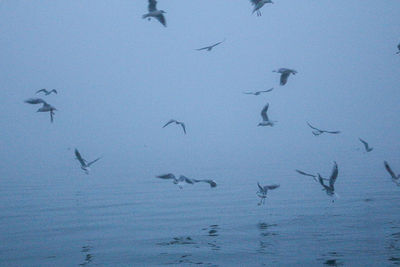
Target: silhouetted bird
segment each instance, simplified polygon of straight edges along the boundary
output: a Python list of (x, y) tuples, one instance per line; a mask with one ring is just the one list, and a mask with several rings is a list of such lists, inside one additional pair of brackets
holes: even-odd
[(100, 157), (90, 162), (88, 162), (84, 159), (82, 157), (78, 150), (78, 149), (75, 148), (75, 154), (76, 158), (79, 162), (81, 166), (81, 169), (85, 171), (86, 174), (89, 174), (90, 170), (90, 166), (102, 158)]
[(172, 119), (166, 123), (163, 127), (163, 128), (167, 126), (172, 123), (174, 123), (178, 125), (181, 125), (182, 128), (185, 134), (186, 134), (186, 131), (185, 124), (182, 122), (177, 121), (177, 120)]
[(269, 105), (268, 102), (264, 107), (261, 112), (261, 114), (263, 121), (257, 125), (260, 126), (269, 126), (273, 127), (276, 122), (277, 121), (273, 121), (269, 120), (267, 113)]
[(311, 132), (316, 136), (323, 134), (323, 133), (338, 134), (341, 132), (339, 131), (332, 131), (322, 130), (317, 128), (313, 126), (308, 122), (307, 121), (308, 126), (314, 130), (314, 131)]
[(338, 176), (338, 166), (336, 162), (334, 162), (334, 166), (330, 177), (329, 180), (329, 185), (325, 185), (324, 180), (325, 180), (318, 172), (318, 178), (321, 185), (323, 186), (323, 190), (325, 190), (327, 194), (327, 195), (332, 196), (337, 195), (335, 192), (334, 184)]
[(142, 18), (148, 18), (149, 21), (151, 17), (155, 18), (162, 24), (166, 27), (166, 22), (165, 18), (163, 14), (166, 13), (165, 11), (161, 10), (157, 10), (156, 5), (157, 5), (157, 1), (155, 0), (149, 0), (148, 9), (149, 12), (148, 13), (143, 15)]
[(254, 7), (254, 8), (252, 13), (257, 12), (257, 16), (261, 16), (261, 14), (260, 10), (265, 4), (270, 3), (272, 4), (273, 2), (270, 0), (250, 0), (250, 1)]
[(46, 96), (47, 95), (48, 95), (54, 92), (56, 94), (58, 93), (56, 89), (53, 89), (49, 91), (46, 89), (41, 89), (37, 91), (36, 94), (41, 93), (39, 92), (44, 92)]
[(291, 74), (295, 75), (297, 72), (296, 70), (284, 68), (281, 68), (277, 70), (273, 70), (273, 72), (276, 72), (281, 74), (280, 79), (280, 85), (282, 86), (286, 84), (289, 76)]
[(367, 153), (368, 152), (369, 152), (373, 150), (373, 147), (370, 147), (368, 143), (362, 139), (360, 138), (359, 137), (360, 143), (361, 141), (364, 146)]
[(178, 185), (182, 190), (183, 187), (181, 186), (185, 183), (190, 184), (194, 184), (200, 182), (204, 182), (209, 184), (211, 188), (212, 187), (216, 187), (217, 185), (215, 181), (207, 179), (202, 180), (192, 179), (189, 178), (183, 175), (180, 175), (179, 178), (176, 178), (174, 174), (170, 173), (166, 174), (160, 175), (155, 177), (158, 178), (165, 179), (169, 179), (173, 180), (173, 183)]
[(271, 89), (261, 91), (249, 92), (243, 92), (243, 94), (249, 94), (258, 96), (259, 95), (262, 93), (270, 92), (275, 88), (269, 88)]
[(398, 186), (400, 186), (400, 173), (399, 175), (395, 175), (395, 174), (392, 170), (387, 162), (388, 161), (384, 161), (384, 165), (386, 169), (391, 176), (393, 182)]
[(197, 49), (195, 50), (199, 51), (204, 50), (210, 51), (216, 46), (224, 42), (226, 40), (224, 39), (225, 40), (216, 43), (212, 45), (204, 47)]
[(279, 187), (281, 185), (277, 184), (262, 186), (260, 185), (258, 181), (257, 183), (259, 190), (257, 192), (257, 197), (258, 195), (261, 199), (258, 205), (264, 204), (265, 203), (265, 199), (267, 196), (268, 189), (269, 190), (273, 190)]
[(25, 100), (25, 103), (32, 104), (42, 104), (42, 107), (37, 110), (37, 112), (49, 112), (50, 114), (50, 118), (52, 123), (53, 121), (54, 111), (57, 110), (56, 108), (52, 106), (42, 99), (40, 98), (31, 98), (27, 100)]

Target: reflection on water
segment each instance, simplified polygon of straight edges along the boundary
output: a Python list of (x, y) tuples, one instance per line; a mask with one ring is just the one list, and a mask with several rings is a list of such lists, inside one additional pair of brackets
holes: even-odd
[(256, 251), (261, 254), (269, 254), (271, 255), (276, 253), (276, 239), (274, 239), (274, 236), (278, 236), (279, 234), (278, 232), (274, 230), (279, 225), (275, 224), (270, 224), (263, 222), (257, 224), (257, 230), (258, 228), (260, 234), (259, 245)]
[(321, 258), (320, 257), (320, 261), (322, 261), (324, 265), (331, 266), (340, 266), (344, 265), (343, 261), (340, 259), (342, 256), (336, 252), (330, 252), (326, 254), (323, 254)]
[(88, 246), (83, 246), (81, 250), (81, 252), (85, 254), (85, 258), (82, 263), (78, 264), (81, 266), (85, 266), (91, 263), (93, 259), (93, 255), (90, 252), (92, 248), (91, 246), (87, 245)]
[(387, 247), (386, 247), (389, 253), (389, 256), (388, 261), (393, 264), (396, 265), (400, 265), (400, 230), (399, 232), (400, 227), (396, 225), (397, 224), (393, 222), (391, 223), (395, 225), (390, 228), (397, 232), (395, 232), (391, 233), (388, 238), (388, 243)]

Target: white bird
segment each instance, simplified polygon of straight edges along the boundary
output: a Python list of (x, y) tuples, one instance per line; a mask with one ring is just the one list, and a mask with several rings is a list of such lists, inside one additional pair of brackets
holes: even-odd
[(273, 72), (276, 72), (281, 74), (280, 79), (280, 85), (282, 86), (286, 84), (289, 76), (291, 74), (295, 75), (297, 72), (296, 70), (285, 68), (281, 68), (277, 70), (273, 70)]
[(275, 88), (269, 88), (271, 89), (261, 91), (249, 92), (243, 92), (243, 94), (249, 94), (258, 96), (259, 95), (262, 93), (270, 92)]
[(184, 123), (182, 122), (177, 121), (177, 120), (172, 119), (166, 123), (162, 128), (166, 127), (167, 126), (172, 123), (174, 123), (178, 125), (181, 125), (182, 128), (185, 134), (186, 134), (186, 128)]
[(156, 176), (156, 178), (167, 179), (172, 179), (174, 184), (177, 184), (181, 190), (183, 187), (181, 186), (185, 183), (190, 184), (194, 184), (199, 182), (203, 182), (211, 184), (210, 185), (210, 187), (216, 187), (217, 185), (215, 181), (206, 179), (203, 180), (191, 179), (183, 175), (180, 175), (179, 178), (176, 178), (174, 174), (170, 173), (166, 174), (164, 174), (162, 175)]
[(224, 42), (226, 39), (223, 39), (225, 40), (216, 43), (209, 46), (204, 47), (196, 49), (198, 51), (205, 50), (210, 51), (216, 46)]
[(260, 203), (259, 201), (258, 205), (264, 204), (266, 199), (268, 190), (273, 190), (279, 187), (281, 185), (277, 184), (262, 186), (260, 185), (258, 181), (257, 184), (259, 189), (256, 194), (257, 194), (257, 196), (261, 198)]
[(393, 182), (398, 186), (400, 186), (400, 173), (399, 175), (395, 175), (395, 174), (390, 167), (387, 161), (384, 161), (384, 165), (386, 169), (391, 176)]
[(58, 93), (56, 89), (53, 89), (49, 91), (46, 89), (41, 89), (37, 91), (36, 94), (38, 94), (40, 92), (44, 92), (46, 96), (54, 92), (56, 94)]
[(87, 174), (89, 174), (90, 170), (90, 166), (102, 158), (100, 157), (90, 162), (88, 162), (84, 159), (82, 157), (79, 151), (75, 147), (75, 154), (76, 158), (79, 162), (81, 166), (81, 169)]
[(369, 152), (373, 150), (373, 147), (370, 147), (368, 143), (362, 139), (360, 138), (359, 137), (360, 143), (361, 141), (364, 146), (367, 153), (368, 152)]
[(257, 16), (261, 16), (261, 14), (260, 10), (265, 4), (270, 3), (272, 4), (273, 2), (270, 0), (250, 0), (250, 1), (254, 7), (254, 8), (252, 13), (257, 12)]
[(142, 18), (148, 18), (149, 21), (151, 17), (156, 18), (160, 23), (166, 27), (166, 22), (165, 18), (163, 14), (166, 13), (165, 11), (161, 10), (157, 10), (156, 5), (157, 5), (157, 1), (155, 0), (149, 0), (148, 9), (149, 12), (148, 13), (143, 15)]
[(317, 128), (313, 126), (308, 122), (307, 121), (308, 126), (314, 130), (314, 131), (311, 132), (316, 136), (323, 134), (323, 133), (338, 134), (341, 132), (339, 131), (332, 131), (322, 130)]
[(270, 127), (274, 126), (274, 124), (278, 121), (273, 121), (269, 120), (267, 113), (269, 105), (268, 102), (264, 107), (261, 112), (261, 114), (263, 121), (257, 125), (260, 126), (272, 126)]
[(334, 184), (338, 176), (338, 166), (336, 162), (334, 162), (334, 166), (330, 177), (329, 180), (329, 186), (327, 185), (325, 185), (324, 180), (325, 180), (318, 172), (318, 178), (320, 183), (323, 187), (323, 190), (325, 190), (327, 194), (327, 195), (332, 196), (336, 195), (335, 191)]
[(42, 107), (37, 110), (37, 112), (49, 112), (50, 114), (50, 119), (52, 123), (53, 121), (54, 111), (57, 110), (56, 108), (52, 106), (42, 99), (40, 98), (31, 98), (27, 100), (25, 100), (25, 103), (32, 104), (42, 104)]

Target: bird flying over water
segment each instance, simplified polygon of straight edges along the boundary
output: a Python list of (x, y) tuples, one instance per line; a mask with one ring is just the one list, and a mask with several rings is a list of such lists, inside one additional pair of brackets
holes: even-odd
[(264, 204), (266, 199), (268, 190), (273, 190), (279, 187), (281, 185), (277, 184), (262, 186), (260, 185), (258, 181), (257, 184), (259, 189), (256, 194), (261, 198), (260, 203), (259, 201), (258, 205)]
[(162, 175), (156, 176), (156, 178), (165, 179), (169, 179), (173, 180), (173, 183), (178, 185), (180, 188), (180, 189), (184, 188), (181, 186), (185, 183), (190, 184), (194, 184), (200, 182), (204, 182), (209, 184), (211, 188), (212, 187), (216, 187), (217, 185), (215, 181), (213, 180), (207, 179), (199, 180), (195, 179), (191, 179), (183, 175), (180, 175), (179, 178), (176, 178), (174, 174), (170, 173), (166, 174), (164, 174)]
[(184, 123), (182, 122), (180, 122), (174, 119), (172, 119), (166, 123), (162, 128), (166, 127), (167, 126), (172, 123), (174, 123), (178, 125), (181, 125), (182, 128), (185, 134), (186, 134), (186, 128)]
[(164, 10), (157, 10), (156, 5), (157, 5), (157, 1), (155, 0), (147, 0), (149, 1), (148, 8), (148, 13), (143, 15), (142, 18), (148, 18), (149, 21), (151, 18), (152, 17), (157, 19), (160, 23), (166, 27), (166, 22), (165, 18), (163, 14), (166, 13)]
[(78, 149), (75, 148), (75, 151), (74, 151), (76, 158), (79, 162), (81, 166), (81, 169), (87, 174), (89, 174), (90, 170), (90, 166), (102, 158), (100, 157), (90, 162), (88, 162), (84, 159), (83, 158), (78, 150)]
[(311, 132), (316, 136), (323, 134), (323, 133), (338, 134), (341, 132), (339, 131), (332, 131), (322, 130), (317, 128), (313, 126), (308, 122), (307, 121), (308, 126), (314, 130), (314, 131)]
[(31, 98), (26, 100), (23, 102), (30, 104), (42, 104), (42, 107), (37, 110), (37, 112), (49, 112), (50, 114), (50, 119), (53, 124), (53, 116), (55, 115), (54, 111), (57, 110), (56, 108), (52, 106), (42, 99), (40, 98)]
[(323, 190), (325, 190), (327, 194), (327, 195), (332, 196), (336, 195), (335, 191), (334, 184), (338, 176), (338, 166), (336, 162), (334, 162), (334, 166), (330, 177), (329, 180), (329, 185), (325, 185), (324, 180), (324, 179), (318, 172), (318, 178), (320, 183), (323, 187)]
[(58, 94), (56, 93), (58, 93), (56, 89), (53, 89), (49, 91), (46, 89), (41, 89), (37, 91), (36, 94), (41, 93), (39, 92), (44, 92), (46, 96), (52, 93)]
[(269, 120), (267, 113), (269, 107), (269, 103), (267, 103), (264, 107), (261, 112), (261, 114), (263, 121), (257, 125), (260, 126), (269, 126), (273, 127), (276, 122), (277, 121), (273, 121)]
[(196, 49), (198, 51), (199, 51), (203, 50), (210, 51), (216, 46), (224, 42), (226, 40), (224, 39), (225, 40), (216, 43), (209, 46), (204, 47)]
[(400, 186), (400, 174), (398, 175), (395, 174), (392, 170), (387, 161), (384, 161), (384, 165), (386, 169), (391, 176), (393, 182), (398, 186)]
[(272, 4), (273, 2), (270, 0), (250, 0), (251, 4), (255, 7), (254, 8), (252, 13), (256, 12), (257, 16), (261, 16), (261, 12), (260, 10), (265, 4), (270, 3)]
[(373, 150), (373, 147), (370, 147), (368, 143), (362, 139), (360, 138), (359, 137), (360, 142), (364, 145), (366, 152), (369, 152)]
[(285, 68), (281, 68), (277, 70), (273, 70), (273, 72), (279, 73), (281, 74), (280, 79), (280, 85), (282, 86), (286, 84), (289, 76), (291, 74), (295, 75), (297, 72), (296, 70)]
[(249, 92), (243, 92), (243, 94), (249, 94), (258, 96), (259, 95), (262, 93), (270, 92), (275, 88), (269, 88), (271, 89), (261, 91)]

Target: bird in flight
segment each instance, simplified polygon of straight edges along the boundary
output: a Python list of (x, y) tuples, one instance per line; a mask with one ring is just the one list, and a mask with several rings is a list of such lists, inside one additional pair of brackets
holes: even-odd
[(181, 125), (182, 128), (185, 134), (186, 134), (186, 128), (184, 123), (182, 122), (180, 122), (174, 119), (172, 119), (166, 123), (162, 128), (166, 127), (167, 126), (172, 123), (174, 123), (178, 125)]
[(49, 91), (46, 89), (41, 89), (37, 91), (36, 94), (41, 93), (39, 92), (44, 92), (46, 96), (52, 93), (58, 94), (56, 93), (58, 93), (56, 89), (53, 89)]
[(207, 179), (199, 180), (195, 179), (191, 179), (183, 175), (180, 175), (179, 178), (176, 178), (174, 174), (170, 173), (166, 174), (156, 176), (156, 178), (165, 179), (169, 179), (173, 180), (173, 183), (179, 186), (180, 190), (181, 189), (184, 187), (182, 185), (185, 183), (190, 184), (194, 184), (200, 182), (204, 182), (209, 184), (212, 188), (217, 186), (216, 182), (213, 180)]
[(281, 68), (277, 70), (273, 70), (273, 72), (279, 73), (281, 74), (280, 79), (280, 85), (282, 86), (286, 84), (289, 76), (291, 74), (295, 75), (297, 72), (296, 70), (285, 68)]
[(196, 49), (198, 51), (204, 50), (209, 51), (210, 51), (216, 46), (224, 42), (226, 39), (223, 39), (225, 40), (216, 43), (209, 46), (204, 47)]
[(341, 132), (339, 131), (332, 131), (322, 130), (317, 128), (313, 126), (308, 122), (307, 121), (308, 126), (314, 130), (314, 131), (311, 132), (316, 136), (323, 134), (323, 133), (338, 134)]
[[(330, 177), (329, 180), (329, 185), (325, 185), (324, 180), (325, 180), (318, 172), (318, 179), (323, 188), (323, 190), (325, 190), (328, 196), (332, 196), (337, 195), (335, 192), (334, 184), (338, 176), (338, 166), (336, 162), (334, 162), (334, 166)], [(333, 201), (334, 203), (334, 200)]]
[(49, 112), (50, 114), (50, 119), (52, 124), (53, 122), (54, 111), (57, 110), (56, 108), (49, 104), (47, 102), (40, 98), (31, 98), (26, 100), (25, 99), (25, 103), (32, 104), (42, 104), (42, 107), (37, 110), (37, 112)]
[(270, 0), (250, 0), (250, 1), (254, 7), (253, 12), (252, 11), (253, 15), (256, 11), (257, 16), (261, 16), (261, 12), (260, 10), (265, 4), (270, 3), (272, 4), (273, 2)]
[(148, 18), (149, 21), (151, 18), (152, 17), (157, 19), (160, 23), (166, 27), (166, 22), (165, 18), (163, 14), (166, 13), (164, 10), (159, 10), (156, 8), (157, 2), (156, 0), (147, 0), (149, 1), (148, 8), (148, 13), (143, 15), (142, 18)]
[(360, 142), (364, 145), (366, 152), (369, 152), (373, 150), (373, 147), (370, 147), (368, 143), (362, 139), (360, 138), (359, 137)]
[(275, 88), (269, 88), (271, 89), (261, 91), (249, 92), (243, 92), (243, 94), (255, 95), (257, 96), (261, 94), (262, 93), (270, 92)]
[(263, 121), (258, 124), (258, 126), (269, 126), (273, 127), (276, 122), (277, 121), (273, 121), (269, 120), (267, 113), (269, 105), (268, 102), (264, 107), (261, 112), (261, 114)]
[(82, 157), (79, 151), (75, 147), (75, 151), (74, 151), (76, 158), (79, 162), (81, 166), (81, 169), (87, 174), (89, 174), (90, 170), (90, 166), (102, 158), (100, 157), (90, 162), (88, 162), (84, 159)]
[(266, 200), (268, 190), (273, 190), (279, 187), (281, 185), (277, 184), (262, 186), (258, 183), (260, 182), (257, 182), (258, 188), (259, 189), (256, 194), (261, 199), (258, 205), (265, 204), (265, 198)]
[(399, 175), (395, 175), (395, 174), (390, 167), (387, 161), (384, 161), (384, 165), (386, 169), (391, 176), (393, 182), (398, 186), (400, 186), (400, 173)]

